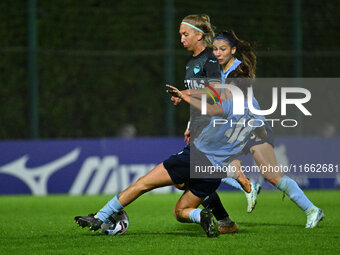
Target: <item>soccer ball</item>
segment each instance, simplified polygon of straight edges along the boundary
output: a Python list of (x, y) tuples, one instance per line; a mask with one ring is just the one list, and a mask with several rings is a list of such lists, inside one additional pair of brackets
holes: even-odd
[(129, 219), (127, 213), (123, 210), (122, 210), (117, 213), (113, 213), (101, 226), (101, 231), (103, 234), (110, 235), (120, 235), (126, 232), (127, 229), (129, 225)]

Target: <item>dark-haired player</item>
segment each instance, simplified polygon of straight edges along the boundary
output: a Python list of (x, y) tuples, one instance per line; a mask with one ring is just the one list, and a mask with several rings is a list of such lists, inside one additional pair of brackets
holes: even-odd
[[(295, 181), (279, 172), (265, 172), (261, 170), (263, 168), (271, 166), (275, 168), (277, 165), (275, 154), (273, 149), (274, 143), (273, 133), (269, 125), (266, 125), (267, 136), (266, 139), (259, 139), (254, 136), (253, 135), (246, 145), (243, 150), (244, 154), (250, 153), (259, 167), (264, 178), (277, 188), (287, 194), (292, 201), (305, 213), (307, 217), (306, 228), (313, 228), (323, 219), (324, 215), (323, 211), (315, 206), (306, 196)], [(214, 53), (220, 64), (222, 69), (221, 73), (222, 77), (222, 82), (226, 80), (230, 72), (236, 69), (241, 63), (246, 67), (249, 77), (255, 78), (256, 62), (256, 57), (249, 43), (238, 38), (233, 30), (226, 30), (218, 36), (214, 38), (213, 47)], [(233, 179), (229, 178), (226, 178), (221, 181), (241, 190), (243, 190), (240, 184)], [(254, 96), (253, 99), (253, 104), (256, 109), (260, 109), (260, 106)], [(249, 200), (249, 197), (246, 192), (247, 200)], [(236, 59), (237, 55), (240, 59)], [(250, 210), (248, 206), (248, 213)]]

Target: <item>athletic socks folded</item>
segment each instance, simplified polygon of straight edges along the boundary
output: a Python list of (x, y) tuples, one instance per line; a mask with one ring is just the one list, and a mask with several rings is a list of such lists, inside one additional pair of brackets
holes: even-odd
[(118, 195), (115, 196), (115, 197), (108, 202), (107, 203), (96, 215), (100, 220), (104, 222), (105, 220), (109, 218), (109, 216), (115, 212), (117, 212), (123, 209), (123, 207), (120, 203), (118, 199)]
[(198, 223), (199, 225), (200, 221), (200, 214), (202, 210), (202, 209), (197, 208), (199, 209), (194, 209), (190, 211), (189, 216), (189, 217), (191, 221), (191, 222), (196, 223)]

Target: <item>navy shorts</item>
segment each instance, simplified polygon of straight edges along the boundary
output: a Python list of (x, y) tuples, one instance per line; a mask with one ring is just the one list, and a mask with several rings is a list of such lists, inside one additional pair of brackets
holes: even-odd
[(268, 143), (272, 145), (274, 148), (274, 136), (273, 132), (271, 128), (267, 123), (265, 126), (266, 132), (267, 130), (267, 135), (266, 139), (261, 139), (257, 137), (253, 134), (252, 135), (249, 139), (249, 140), (244, 147), (242, 151), (245, 155), (246, 154), (250, 153), (250, 148), (256, 145), (262, 144), (267, 142)]
[[(169, 157), (168, 159), (163, 162), (164, 167), (168, 172), (172, 180), (176, 184), (181, 184), (185, 183), (191, 192), (198, 197), (203, 198), (209, 195), (215, 191), (219, 186), (222, 180), (218, 178), (190, 178), (190, 145), (184, 147), (182, 151)], [(210, 161), (206, 158), (205, 154), (196, 149), (195, 145), (191, 145), (191, 153), (195, 153), (195, 159), (197, 154), (202, 162), (199, 162), (199, 164), (206, 165), (211, 165)]]

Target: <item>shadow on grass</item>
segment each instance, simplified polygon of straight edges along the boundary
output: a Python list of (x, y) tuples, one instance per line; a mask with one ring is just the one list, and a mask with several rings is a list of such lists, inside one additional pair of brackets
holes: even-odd
[[(161, 231), (148, 231), (138, 230), (134, 232), (130, 232), (128, 231), (121, 236), (123, 236), (127, 237), (138, 236), (152, 236), (156, 237), (163, 236), (161, 237), (168, 236), (180, 236), (195, 237), (199, 237), (206, 238), (206, 235), (199, 225), (193, 224), (182, 224), (184, 225), (176, 226), (171, 229), (174, 231), (169, 231), (165, 232)], [(78, 233), (74, 233), (80, 236), (86, 236), (101, 237), (105, 236), (99, 231), (94, 232), (88, 231), (87, 232), (85, 228), (84, 231), (75, 231)]]
[(236, 223), (240, 226), (254, 227), (259, 226), (276, 226), (293, 227), (298, 227), (300, 228), (305, 226), (303, 225), (292, 224), (282, 223), (275, 223), (259, 222), (255, 222), (257, 223), (251, 222), (238, 222)]
[[(178, 236), (195, 237), (195, 238), (199, 237), (206, 238), (205, 234), (200, 226), (196, 224), (180, 224), (173, 226), (172, 231), (163, 232), (161, 231), (148, 231), (144, 232), (143, 230), (139, 230), (132, 232), (127, 231), (123, 236), (127, 237), (146, 236), (152, 236), (156, 237), (161, 236)], [(261, 227), (265, 226), (286, 227), (294, 229), (298, 228), (300, 229), (304, 228), (304, 225), (281, 223), (251, 222), (238, 222), (239, 229), (237, 233), (225, 234), (220, 236), (237, 235), (242, 235), (251, 233), (252, 231), (248, 229), (244, 229), (244, 227)], [(90, 236), (94, 238), (97, 237), (103, 237), (104, 235), (100, 233), (100, 231), (93, 232), (84, 230), (82, 232), (76, 231), (75, 235), (84, 236)]]
[[(188, 231), (184, 231), (164, 232), (145, 232), (141, 231), (135, 232), (130, 232), (128, 231), (122, 235), (113, 237), (136, 237), (141, 236), (158, 237), (163, 236), (161, 237), (170, 236), (178, 236), (197, 237), (201, 237), (206, 238), (206, 236), (204, 232), (196, 231), (192, 232)], [(99, 232), (94, 233), (90, 232), (86, 232), (84, 233), (78, 233), (76, 234), (80, 236), (78, 237), (90, 236), (94, 238), (100, 237), (101, 238), (105, 236)]]

